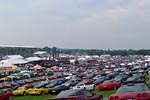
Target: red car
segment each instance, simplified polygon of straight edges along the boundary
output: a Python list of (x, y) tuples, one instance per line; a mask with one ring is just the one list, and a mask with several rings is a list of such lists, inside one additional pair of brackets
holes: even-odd
[(4, 88), (11, 88), (11, 84), (7, 82), (3, 83)]
[(0, 84), (0, 89), (3, 89), (4, 87), (4, 85), (2, 84)]
[(84, 79), (83, 78), (82, 83), (89, 84), (93, 84), (94, 80), (92, 79)]
[(0, 100), (4, 100), (11, 99), (12, 95), (12, 91), (10, 90), (4, 90), (0, 91)]
[(66, 90), (59, 93), (56, 98), (51, 98), (46, 100), (103, 100), (103, 96), (100, 94), (91, 94), (88, 90), (84, 89), (72, 89), (70, 90)]
[(33, 88), (35, 86), (31, 84), (27, 84), (22, 87), (25, 87), (27, 89)]
[(53, 76), (48, 76), (48, 79), (57, 79), (59, 77), (56, 75), (51, 75)]
[(29, 83), (33, 83), (33, 80), (31, 79), (25, 79), (24, 82)]
[(148, 88), (145, 84), (142, 83), (142, 84), (124, 85), (122, 86), (118, 89), (116, 94), (111, 94), (113, 95), (109, 96), (108, 100), (150, 100), (150, 92)]
[(107, 80), (105, 81), (101, 84), (98, 85), (98, 89), (101, 90), (107, 90), (116, 89), (120, 87), (121, 86), (121, 82), (117, 82), (113, 80)]
[(91, 76), (87, 77), (84, 77), (79, 80), (82, 81), (88, 79), (93, 79), (93, 77), (89, 77)]

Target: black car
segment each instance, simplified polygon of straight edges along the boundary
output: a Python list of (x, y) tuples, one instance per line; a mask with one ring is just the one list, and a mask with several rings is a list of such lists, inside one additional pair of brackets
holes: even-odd
[(99, 77), (96, 81), (94, 81), (95, 86), (96, 85), (103, 83), (106, 79), (106, 77), (104, 76)]
[(80, 82), (72, 80), (71, 80), (66, 82), (63, 84), (63, 85), (71, 87), (74, 86)]
[(39, 84), (34, 86), (34, 88), (41, 88), (46, 86), (47, 85), (51, 84), (51, 81), (44, 81), (40, 83)]
[(68, 86), (62, 85), (58, 85), (54, 87), (50, 92), (50, 94), (57, 94), (64, 90), (69, 90), (71, 88)]
[(123, 83), (124, 85), (129, 84), (135, 83), (133, 84), (138, 83), (146, 83), (145, 80), (145, 79), (134, 76), (131, 77), (130, 77), (124, 82)]
[(52, 81), (50, 84), (45, 85), (45, 88), (50, 88), (54, 87), (58, 85), (61, 85), (62, 84), (61, 81), (57, 80)]

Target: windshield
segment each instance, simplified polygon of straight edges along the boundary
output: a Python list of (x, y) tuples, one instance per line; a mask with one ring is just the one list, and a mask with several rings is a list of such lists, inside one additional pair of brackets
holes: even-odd
[(77, 86), (83, 86), (85, 84), (80, 84), (82, 83), (75, 85)]
[(25, 87), (19, 87), (18, 90), (20, 90), (27, 89)]
[(80, 91), (78, 90), (66, 90), (68, 91), (63, 91), (57, 95), (57, 98), (61, 98), (65, 97), (72, 96), (80, 95)]
[(108, 81), (104, 81), (103, 83), (109, 83), (113, 80), (106, 80)]
[(44, 86), (46, 84), (40, 83), (42, 84), (39, 84), (33, 87), (36, 88), (40, 88)]
[(104, 80), (105, 78), (106, 77), (101, 77), (96, 80)]
[(117, 91), (117, 93), (123, 93), (130, 92), (143, 91), (147, 91), (149, 89), (144, 85), (139, 85), (127, 86), (128, 85), (120, 87)]
[(131, 77), (126, 80), (128, 81), (132, 81), (136, 78), (133, 77)]
[(57, 84), (57, 81), (53, 81), (50, 85), (51, 86), (53, 86)]

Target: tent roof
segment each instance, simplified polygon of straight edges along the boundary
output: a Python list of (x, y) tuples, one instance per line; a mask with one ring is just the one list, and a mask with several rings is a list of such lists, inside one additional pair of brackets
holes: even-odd
[(24, 58), (20, 55), (7, 55), (2, 58), (11, 59), (22, 59)]
[(45, 69), (45, 67), (43, 67), (37, 64), (38, 65), (36, 65), (30, 69), (36, 69), (34, 70), (39, 69)]
[(24, 64), (28, 62), (27, 60), (23, 59), (6, 59), (8, 60), (4, 60), (0, 61), (0, 64), (4, 67), (12, 66), (14, 64)]
[(39, 55), (47, 53), (46, 51), (39, 51), (34, 53), (35, 55)]
[(38, 57), (29, 57), (27, 58), (26, 59), (26, 60), (31, 61), (37, 61), (42, 59)]

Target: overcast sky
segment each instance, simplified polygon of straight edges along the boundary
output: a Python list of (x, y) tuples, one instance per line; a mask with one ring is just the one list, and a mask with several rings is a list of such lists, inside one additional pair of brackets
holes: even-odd
[(33, 46), (42, 47), (46, 46), (51, 47), (55, 46), (61, 48), (69, 48), (100, 49), (144, 49), (150, 49), (150, 0), (0, 0), (0, 45), (18, 45)]

